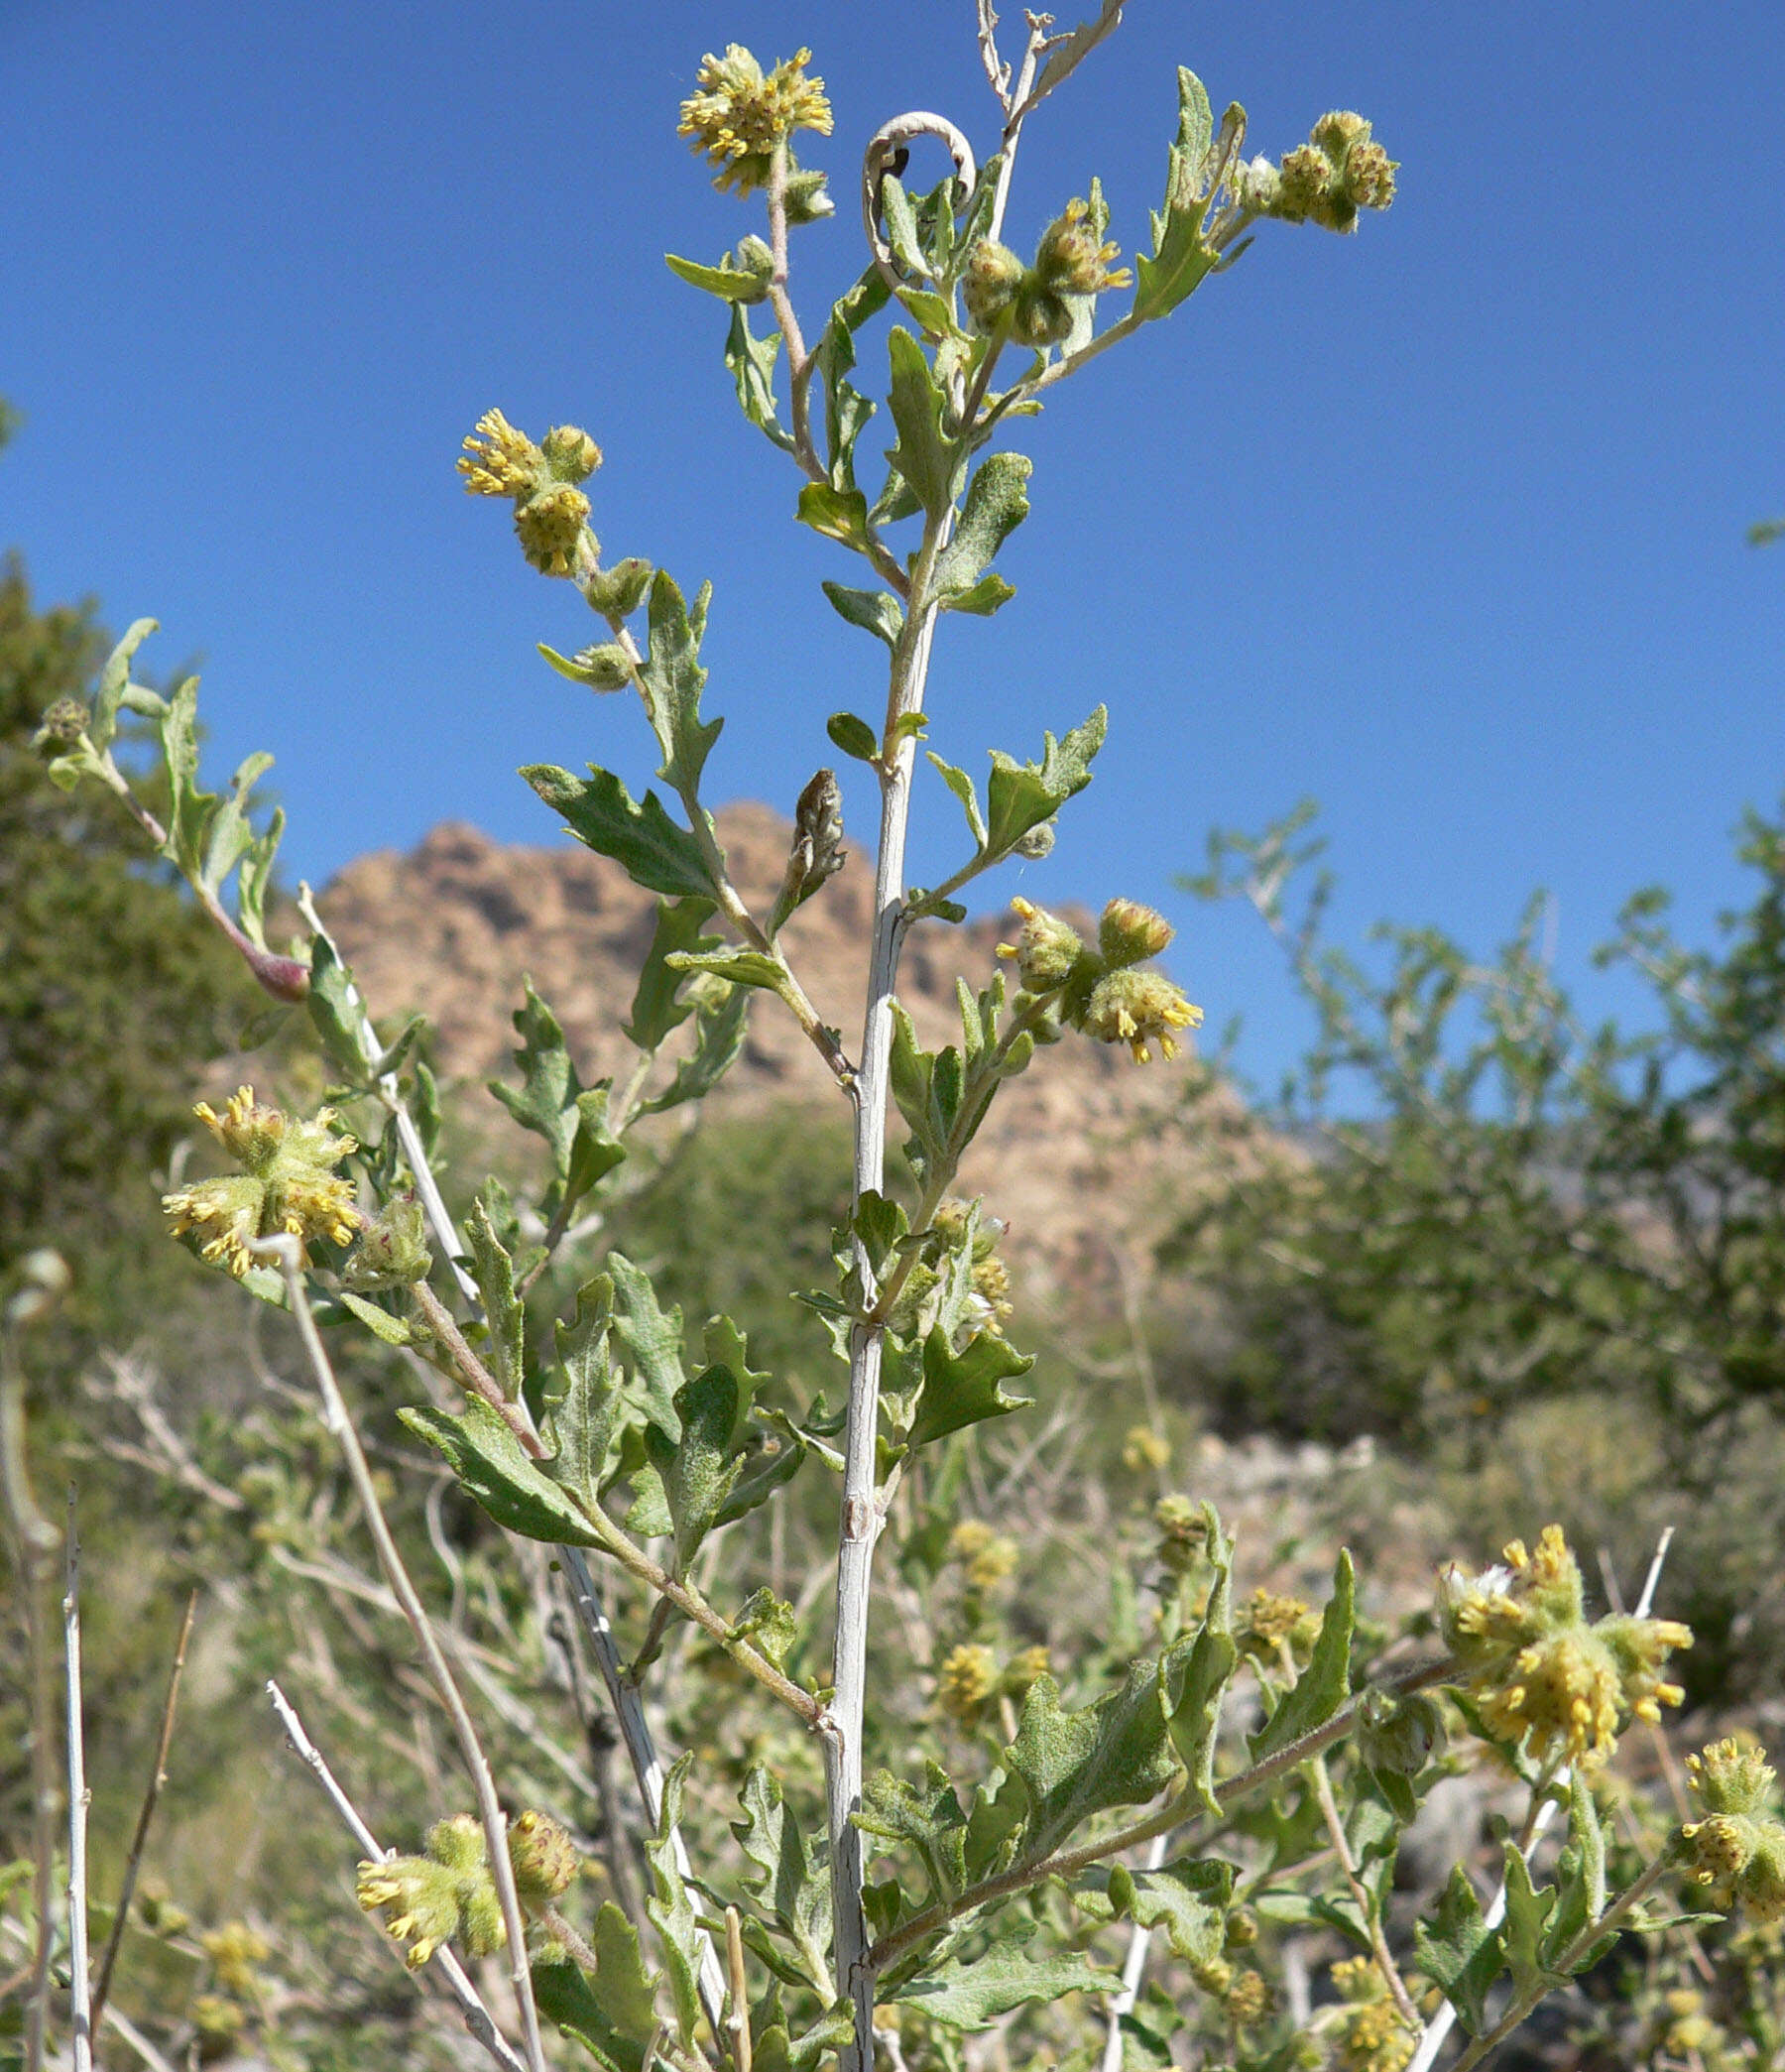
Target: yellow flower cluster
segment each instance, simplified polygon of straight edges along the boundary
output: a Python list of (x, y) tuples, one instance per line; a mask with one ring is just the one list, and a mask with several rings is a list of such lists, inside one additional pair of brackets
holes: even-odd
[(579, 485), (601, 464), (601, 450), (587, 433), (575, 426), (552, 427), (542, 443), (536, 443), (495, 409), (486, 413), (465, 440), (457, 465), (469, 494), (513, 499), (517, 534), (529, 562), (543, 573), (560, 576), (573, 574), (585, 558), (592, 565), (599, 547), (587, 527), (591, 504)]
[(1345, 2072), (1401, 2072), (1413, 2055), (1417, 2040), (1388, 1997), (1386, 1985), (1372, 1960), (1361, 1956), (1336, 1963), (1330, 1975), (1344, 2002), (1333, 2022), (1336, 2033), (1335, 2065)]
[(1163, 973), (1138, 968), (1144, 959), (1160, 954), (1175, 932), (1160, 914), (1132, 901), (1110, 901), (1100, 922), (1098, 946), (1090, 949), (1068, 923), (1022, 899), (1012, 904), (1023, 924), (1016, 943), (1000, 944), (998, 955), (1014, 962), (1024, 992), (1042, 999), (1057, 994), (1060, 1019), (1097, 1040), (1129, 1047), (1136, 1063), (1150, 1060), (1149, 1042), (1157, 1041), (1166, 1060), (1176, 1055), (1176, 1033), (1199, 1025), (1204, 1016)]
[(960, 1720), (970, 1719), (996, 1692), (999, 1680), (996, 1657), (992, 1649), (984, 1645), (971, 1643), (956, 1645), (943, 1660), (938, 1676), (937, 1703), (946, 1714)]
[(1445, 1638), (1460, 1658), (1466, 1682), (1490, 1733), (1544, 1758), (1554, 1755), (1576, 1765), (1595, 1766), (1609, 1758), (1624, 1714), (1655, 1722), (1661, 1705), (1681, 1703), (1682, 1688), (1660, 1677), (1667, 1654), (1692, 1643), (1691, 1631), (1677, 1622), (1616, 1616), (1587, 1623), (1580, 1569), (1559, 1525), (1546, 1526), (1533, 1552), (1516, 1539), (1503, 1549), (1504, 1564), (1472, 1576), (1453, 1564), (1439, 1575), (1439, 1613)]
[(1280, 1645), (1286, 1642), (1293, 1653), (1304, 1654), (1311, 1645), (1320, 1624), (1309, 1604), (1291, 1596), (1272, 1594), (1261, 1588), (1254, 1590), (1236, 1618), (1236, 1631), (1242, 1650), (1256, 1659), (1271, 1663), (1280, 1661)]
[(677, 129), (717, 172), (716, 186), (747, 192), (768, 184), (774, 153), (797, 129), (830, 135), (833, 116), (820, 78), (805, 74), (812, 52), (803, 48), (765, 74), (759, 61), (745, 47), (732, 43), (722, 57), (706, 54), (697, 72), (698, 90), (682, 101)]
[(357, 1147), (354, 1138), (333, 1134), (334, 1111), (324, 1108), (311, 1121), (294, 1120), (279, 1109), (256, 1104), (252, 1087), (243, 1085), (219, 1115), (202, 1102), (193, 1111), (243, 1170), (238, 1174), (193, 1183), (163, 1197), (176, 1236), (196, 1235), (200, 1257), (243, 1280), (254, 1263), (250, 1248), (256, 1240), (287, 1233), (305, 1243), (318, 1237), (346, 1245), (363, 1220), (355, 1207), (353, 1184), (332, 1169)]
[(1725, 1906), (1739, 1898), (1760, 1921), (1785, 1919), (1785, 1824), (1777, 1809), (1776, 1773), (1757, 1744), (1730, 1737), (1688, 1759), (1692, 1787), (1706, 1809), (1707, 1818), (1681, 1827), (1681, 1838), (1688, 1847), (1694, 1883), (1711, 1889)]
[(1310, 222), (1340, 233), (1354, 232), (1363, 209), (1385, 210), (1394, 201), (1396, 165), (1373, 139), (1369, 121), (1351, 111), (1333, 111), (1315, 124), (1308, 143), (1288, 153), (1276, 167), (1262, 157), (1240, 169), (1237, 183), (1241, 204), (1252, 212), (1290, 222)]

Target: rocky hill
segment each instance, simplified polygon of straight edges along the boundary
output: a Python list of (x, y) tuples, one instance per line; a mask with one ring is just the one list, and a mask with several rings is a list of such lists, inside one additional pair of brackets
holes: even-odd
[[(619, 1033), (654, 923), (654, 903), (614, 864), (567, 839), (558, 847), (505, 847), (465, 824), (439, 825), (412, 853), (374, 852), (352, 863), (326, 890), (320, 906), (380, 1017), (420, 1009), (433, 1021), (443, 1075), (473, 1081), (507, 1071), (524, 974), (558, 1015), (584, 1081), (628, 1070), (635, 1054)], [(1001, 1092), (963, 1180), (1012, 1226), (1007, 1249), (1036, 1294), (1061, 1281), (1108, 1280), (1118, 1252), (1137, 1260), (1192, 1163), (1193, 1135), (1168, 1124), (1183, 1108), (1183, 1064), (1136, 1067), (1124, 1052), (1069, 1036)], [(824, 1019), (840, 1029), (852, 1053), (859, 1043), (861, 964), (873, 907), (869, 860), (857, 849), (845, 870), (796, 915), (784, 934), (793, 966)], [(927, 1045), (959, 1038), (955, 976), (983, 986), (1017, 922), (1007, 913), (953, 927), (930, 921), (914, 931), (902, 961), (901, 996)], [(713, 1103), (734, 1113), (791, 1099), (842, 1100), (814, 1052), (779, 1003), (765, 994), (754, 1005), (747, 1050)], [(735, 804), (718, 817), (734, 880), (757, 912), (767, 911), (783, 870), (792, 828), (767, 806)]]

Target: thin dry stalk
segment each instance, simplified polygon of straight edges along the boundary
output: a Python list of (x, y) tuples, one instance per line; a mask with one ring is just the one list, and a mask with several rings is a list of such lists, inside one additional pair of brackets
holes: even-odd
[(255, 1248), (278, 1263), (284, 1278), (288, 1300), (322, 1400), (325, 1425), (339, 1443), (384, 1572), (408, 1619), (434, 1685), (446, 1707), (477, 1794), (490, 1865), (509, 1939), (510, 1975), (520, 2014), (530, 2072), (546, 2072), (526, 1945), (526, 1931), (507, 1846), (507, 1823), (480, 1739), (386, 1521), (370, 1468), (310, 1310), (299, 1271), (298, 1242), (282, 1235), (264, 1240)]
[[(386, 1862), (395, 1853), (382, 1847), (336, 1779), (291, 1704), (277, 1683), (269, 1680), (266, 1689), (287, 1734), (290, 1745), (317, 1780), (368, 1860)], [(451, 1949), (440, 1948), (431, 1961), (459, 2005), (470, 2032), (507, 2072), (528, 2072), (527, 2066), (499, 2032), (489, 2010)]]
[(66, 1756), (68, 1794), (68, 1870), (67, 1883), (71, 2046), (74, 2072), (91, 2072), (93, 2058), (87, 1931), (87, 1826), (88, 1792), (85, 1784), (79, 1608), (79, 1544), (76, 1529), (76, 1493), (71, 1485), (67, 1498), (65, 1589), (62, 1605), (64, 1634)]
[(166, 1780), (166, 1767), (171, 1748), (178, 1692), (199, 1594), (195, 1587), (190, 1593), (177, 1643), (167, 1690), (155, 1762), (138, 1816), (120, 1888), (115, 1913), (99, 1966), (92, 1999), (92, 2028), (96, 2034), (102, 2025), (111, 1980), (131, 1906), (148, 1835)]

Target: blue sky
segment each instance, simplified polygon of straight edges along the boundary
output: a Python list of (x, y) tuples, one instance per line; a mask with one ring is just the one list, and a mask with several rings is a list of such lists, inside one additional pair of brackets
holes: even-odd
[[(1130, 250), (1159, 194), (1179, 61), (1251, 113), (1250, 148), (1281, 152), (1328, 106), (1360, 108), (1402, 164), (1400, 199), (1353, 240), (1276, 227), (1176, 316), (1067, 386), (1020, 441), (1036, 460), (1032, 515), (1002, 560), (1020, 593), (994, 624), (946, 624), (933, 684), (934, 745), (972, 768), (1111, 703), (1111, 741), (1051, 859), (991, 893), (1157, 900), (1182, 926), (1173, 968), (1218, 1024), (1245, 1015), (1244, 1064), (1269, 1080), (1304, 1036), (1261, 930), (1171, 893), (1213, 824), (1258, 826), (1308, 792), (1322, 800), (1347, 937), (1379, 916), (1440, 923), (1485, 948), (1539, 884), (1555, 894), (1557, 962), (1594, 1008), (1629, 1002), (1585, 962), (1629, 889), (1666, 882), (1693, 937), (1743, 891), (1728, 833), (1785, 785), (1785, 549), (1749, 550), (1744, 527), (1785, 507), (1785, 233), (1778, 175), (1785, 47), (1777, 4), (1198, 9), (1134, 0), (1127, 26), (1030, 124), (1010, 226), (1019, 244), (1099, 172)], [(463, 817), (508, 840), (554, 841), (556, 824), (511, 773), (525, 761), (603, 762), (643, 785), (653, 760), (637, 709), (565, 685), (534, 654), (595, 633), (577, 596), (523, 565), (499, 507), (462, 497), (451, 467), (461, 434), (493, 403), (526, 427), (581, 422), (608, 454), (593, 487), (603, 545), (714, 582), (709, 706), (729, 719), (709, 783), (785, 805), (828, 750), (824, 715), (880, 707), (879, 647), (833, 617), (816, 584), (860, 565), (790, 522), (793, 472), (740, 418), (719, 358), (724, 313), (662, 268), (665, 248), (712, 262), (757, 219), (710, 185), (672, 127), (701, 52), (737, 38), (769, 60), (808, 43), (833, 97), (838, 132), (805, 154), (832, 169), (839, 214), (795, 245), (795, 297), (815, 313), (860, 268), (855, 170), (868, 133), (903, 107), (940, 107), (989, 150), (995, 128), (964, 0), (899, 5), (542, 6), (320, 0), (296, 8), (0, 0), (0, 387), (28, 421), (0, 466), (0, 539), (23, 547), (43, 597), (97, 593), (112, 624), (156, 615), (161, 668), (201, 656), (216, 774), (257, 746), (276, 752), (291, 874), (321, 881), (353, 855)], [(959, 820), (937, 785), (919, 816), (914, 871), (932, 879), (958, 859)], [(858, 834), (873, 826), (871, 781), (850, 769), (845, 807)]]

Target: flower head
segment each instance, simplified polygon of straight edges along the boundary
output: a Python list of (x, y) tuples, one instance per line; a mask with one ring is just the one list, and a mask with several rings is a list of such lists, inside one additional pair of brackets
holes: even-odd
[(941, 1664), (938, 1680), (937, 1699), (943, 1711), (956, 1719), (968, 1720), (997, 1692), (999, 1680), (996, 1658), (991, 1648), (979, 1644), (963, 1644), (952, 1648)]
[(285, 1233), (305, 1242), (319, 1238), (346, 1245), (363, 1221), (353, 1203), (353, 1184), (332, 1169), (358, 1146), (352, 1137), (332, 1134), (335, 1112), (324, 1107), (312, 1121), (293, 1120), (281, 1110), (256, 1104), (251, 1086), (242, 1086), (220, 1116), (202, 1102), (193, 1111), (243, 1170), (238, 1174), (194, 1183), (163, 1198), (176, 1236), (196, 1235), (200, 1257), (243, 1280), (253, 1264), (250, 1248), (255, 1240)]
[(1089, 297), (1105, 290), (1130, 286), (1132, 277), (1126, 269), (1112, 270), (1109, 263), (1119, 257), (1119, 245), (1101, 242), (1089, 221), (1090, 207), (1084, 199), (1075, 198), (1044, 232), (1039, 245), (1032, 275), (1043, 293)]
[(508, 1848), (521, 1903), (532, 1910), (540, 1910), (556, 1901), (572, 1885), (579, 1865), (576, 1847), (568, 1831), (549, 1816), (529, 1808), (518, 1815), (508, 1827)]
[(1076, 931), (1053, 914), (1018, 897), (1011, 904), (1023, 924), (1015, 944), (1000, 944), (997, 955), (1015, 962), (1019, 980), (1026, 991), (1039, 995), (1055, 991), (1065, 984), (1084, 953), (1084, 944)]
[(1099, 948), (1108, 966), (1119, 968), (1141, 962), (1161, 954), (1173, 938), (1174, 930), (1161, 914), (1139, 903), (1122, 898), (1109, 901), (1099, 921)]
[(1681, 1827), (1695, 1884), (1710, 1888), (1723, 1905), (1739, 1899), (1762, 1921), (1785, 1919), (1785, 1821), (1779, 1817), (1775, 1773), (1758, 1745), (1731, 1737), (1687, 1760), (1693, 1789), (1706, 1809), (1707, 1818)]
[(1239, 169), (1235, 184), (1242, 205), (1252, 212), (1290, 222), (1310, 222), (1341, 233), (1354, 232), (1362, 209), (1386, 210), (1394, 200), (1396, 165), (1373, 139), (1369, 121), (1351, 111), (1333, 111), (1315, 123), (1308, 143), (1286, 154), (1277, 167), (1261, 157)]
[(579, 485), (602, 463), (597, 443), (577, 426), (553, 427), (538, 445), (509, 423), (498, 409), (481, 417), (457, 463), (469, 494), (513, 499), (516, 530), (529, 562), (546, 575), (569, 575), (585, 564), (594, 567), (600, 545), (586, 528), (591, 506)]
[(1464, 1677), (1490, 1732), (1543, 1758), (1557, 1752), (1572, 1764), (1604, 1763), (1612, 1750), (1622, 1715), (1656, 1719), (1659, 1705), (1681, 1703), (1681, 1687), (1659, 1679), (1665, 1655), (1691, 1644), (1691, 1631), (1678, 1622), (1617, 1617), (1587, 1623), (1580, 1569), (1559, 1525), (1546, 1526), (1533, 1552), (1517, 1539), (1503, 1548), (1504, 1563), (1472, 1576), (1453, 1564), (1439, 1575), (1439, 1615), (1443, 1634), (1463, 1664)]
[(759, 61), (743, 45), (731, 44), (722, 57), (706, 54), (697, 72), (698, 90), (682, 101), (677, 129), (716, 171), (715, 185), (745, 193), (769, 184), (774, 153), (797, 129), (830, 135), (833, 116), (820, 78), (804, 73), (812, 53), (803, 48), (765, 74)]
[(1340, 2007), (1328, 2011), (1338, 2044), (1333, 2063), (1345, 2072), (1400, 2072), (1412, 2057), (1417, 2042), (1390, 1999), (1379, 1969), (1371, 1959), (1360, 1956), (1334, 1964), (1331, 1977), (1343, 2000)]
[(1199, 1025), (1203, 1012), (1161, 973), (1123, 967), (1101, 981), (1093, 991), (1079, 1026), (1089, 1035), (1102, 1042), (1127, 1044), (1137, 1064), (1150, 1060), (1149, 1042), (1156, 1040), (1165, 1059), (1176, 1055), (1175, 1033)]

